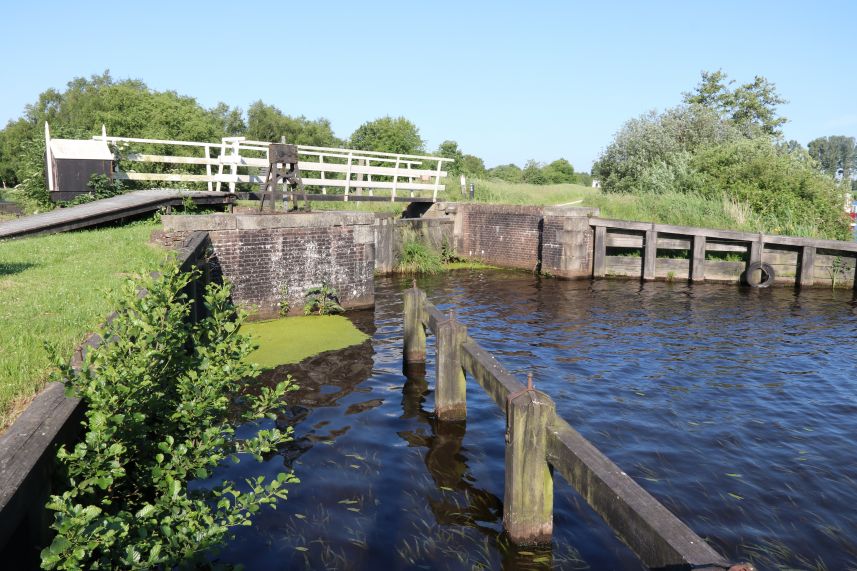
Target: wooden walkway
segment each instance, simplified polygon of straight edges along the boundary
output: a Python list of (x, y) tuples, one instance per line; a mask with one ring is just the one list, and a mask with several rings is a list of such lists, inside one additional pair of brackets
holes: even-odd
[(63, 232), (92, 226), (157, 210), (163, 207), (180, 206), (185, 198), (191, 198), (196, 205), (203, 206), (232, 204), (235, 199), (234, 195), (222, 192), (202, 191), (188, 191), (161, 189), (136, 191), (113, 197), (71, 207), (61, 208), (45, 213), (22, 217), (15, 220), (0, 223), (0, 240), (43, 234)]

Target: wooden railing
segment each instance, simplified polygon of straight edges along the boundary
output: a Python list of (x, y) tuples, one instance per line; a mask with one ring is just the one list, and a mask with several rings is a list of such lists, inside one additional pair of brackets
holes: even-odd
[[(366, 191), (371, 195), (377, 190), (389, 192), (389, 200), (396, 201), (404, 192), (409, 197), (425, 197), (428, 192), (434, 202), (437, 198), (437, 193), (446, 187), (440, 182), (447, 174), (443, 167), (453, 159), (440, 157), (365, 151), (350, 149), (297, 145), (303, 183), (307, 187), (320, 189), (323, 195), (328, 194), (328, 189), (339, 189), (343, 200)], [(269, 167), (267, 142), (247, 140), (243, 137), (224, 137), (220, 144), (214, 143), (108, 136), (103, 129), (102, 135), (93, 137), (111, 146), (118, 160), (128, 162), (205, 166), (205, 174), (158, 172), (116, 171), (114, 177), (121, 180), (207, 183), (209, 190), (220, 190), (225, 183), (231, 192), (235, 192), (237, 184), (244, 183), (258, 185), (264, 182), (264, 174), (258, 174), (258, 170)], [(123, 154), (122, 146), (152, 145), (190, 147), (197, 149), (200, 156), (178, 156), (132, 152)]]
[(730, 569), (726, 560), (565, 421), (556, 415), (555, 404), (549, 396), (533, 387), (531, 377), (524, 386), (473, 339), (452, 312), (444, 314), (426, 300), (426, 294), (415, 286), (404, 293), (404, 360), (406, 365), (424, 362), (426, 357), (426, 332), (436, 335), (436, 359), (435, 413), (440, 421), (457, 421), (466, 418), (466, 376), (475, 379), (506, 415), (505, 483), (503, 525), (511, 540), (523, 545), (550, 542), (553, 528), (553, 473), (561, 474), (572, 486), (649, 568), (694, 569)]

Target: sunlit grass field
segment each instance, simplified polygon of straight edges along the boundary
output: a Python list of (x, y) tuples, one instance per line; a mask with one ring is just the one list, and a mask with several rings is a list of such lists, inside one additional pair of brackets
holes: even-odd
[(45, 343), (53, 346), (60, 357), (68, 359), (78, 344), (106, 318), (113, 306), (111, 294), (127, 275), (156, 269), (168, 254), (164, 249), (147, 243), (154, 223), (137, 223), (129, 226), (68, 233), (0, 242), (0, 432), (44, 385), (52, 365)]

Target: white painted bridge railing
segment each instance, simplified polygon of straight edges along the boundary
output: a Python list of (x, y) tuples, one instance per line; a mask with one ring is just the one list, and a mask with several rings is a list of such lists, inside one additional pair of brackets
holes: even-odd
[[(410, 197), (424, 197), (430, 192), (433, 201), (437, 201), (437, 193), (445, 188), (441, 181), (448, 173), (442, 167), (453, 159), (439, 157), (364, 151), (360, 150), (297, 145), (301, 175), (305, 187), (320, 188), (322, 194), (328, 194), (328, 188), (342, 189), (343, 201), (366, 190), (370, 195), (376, 190), (390, 191), (390, 201), (395, 201), (399, 192), (407, 192)], [(165, 172), (114, 171), (114, 177), (121, 180), (207, 183), (208, 189), (220, 191), (223, 184), (227, 184), (230, 192), (235, 192), (237, 183), (261, 185), (266, 175), (253, 171), (269, 167), (267, 142), (247, 140), (243, 137), (224, 137), (220, 143), (211, 143), (108, 136), (103, 129), (102, 135), (93, 137), (111, 146), (117, 159), (124, 162), (154, 163), (178, 165), (205, 165), (205, 174)], [(122, 148), (133, 144), (193, 147), (199, 149), (200, 156), (181, 156), (150, 154), (135, 152), (122, 153)]]

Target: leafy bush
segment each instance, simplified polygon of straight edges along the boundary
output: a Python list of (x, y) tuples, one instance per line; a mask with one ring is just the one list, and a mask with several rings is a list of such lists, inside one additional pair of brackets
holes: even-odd
[(849, 239), (848, 217), (843, 210), (844, 192), (830, 177), (818, 172), (808, 154), (802, 148), (789, 151), (786, 147), (776, 145), (766, 138), (734, 140), (728, 143), (701, 148), (692, 159), (691, 166), (702, 177), (701, 192), (708, 196), (725, 196), (746, 206), (763, 218), (775, 233), (799, 233), (803, 235)]
[(319, 286), (315, 286), (308, 289), (305, 295), (306, 301), (304, 308), (304, 315), (310, 315), (314, 313), (321, 315), (327, 315), (341, 313), (345, 310), (339, 303), (338, 294), (335, 289), (325, 282)]
[[(209, 285), (204, 294), (207, 317), (195, 324), (189, 323), (190, 303), (182, 291), (192, 278), (171, 265), (160, 276), (129, 280), (123, 287), (115, 319), (104, 326), (101, 335), (110, 341), (89, 352), (79, 373), (63, 365), (61, 370), (71, 391), (87, 402), (84, 439), (70, 450), (62, 446), (57, 455), (68, 474), (68, 490), (51, 498), (47, 507), (56, 513), (52, 527), (58, 534), (42, 553), (42, 566), (49, 569), (170, 568), (204, 565), (228, 537), (232, 528), (251, 524), (253, 516), (264, 504), (274, 508), (278, 500), (287, 498), (284, 485), (298, 481), (291, 473), (281, 473), (271, 482), (261, 477), (246, 481), (244, 485), (211, 479), (215, 470), (228, 458), (254, 456), (257, 460), (290, 438), (290, 430), (263, 429), (247, 440), (238, 440), (226, 414), (242, 380), (255, 376), (259, 369), (243, 360), (252, 349), (250, 340), (237, 332), (243, 317), (230, 302), (230, 287)], [(295, 388), (291, 379), (248, 399), (245, 421), (261, 420), (283, 405), (283, 394)]]
[(111, 179), (105, 175), (101, 174), (93, 174), (88, 181), (88, 185), (92, 192), (80, 195), (76, 197), (71, 201), (63, 203), (62, 206), (71, 206), (86, 203), (119, 195), (124, 193), (124, 187), (121, 181), (117, 179)]
[(443, 270), (441, 256), (419, 242), (412, 240), (407, 240), (404, 244), (395, 270), (397, 273), (410, 274), (437, 274)]
[(678, 196), (674, 207), (682, 209), (685, 201), (700, 203), (696, 197), (708, 200), (716, 206), (723, 202), (727, 214), (736, 214), (736, 221), (743, 226), (743, 218), (757, 221), (753, 227), (775, 233), (844, 239), (848, 239), (848, 225), (843, 211), (844, 191), (831, 178), (818, 173), (809, 155), (799, 146), (781, 144), (761, 128), (722, 118), (716, 110), (693, 104), (671, 109), (661, 114), (652, 113), (626, 123), (593, 167), (593, 174), (601, 179), (604, 192), (641, 196), (656, 195)]

